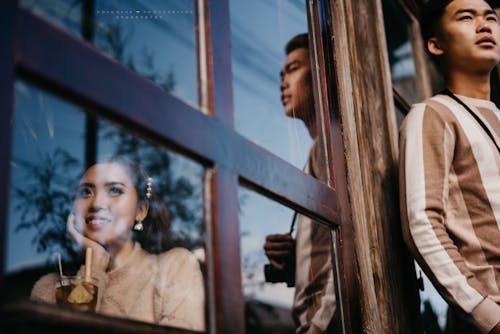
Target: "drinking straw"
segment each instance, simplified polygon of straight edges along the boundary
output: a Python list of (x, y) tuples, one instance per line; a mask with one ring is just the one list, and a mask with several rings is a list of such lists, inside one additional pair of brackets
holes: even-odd
[(85, 264), (85, 274), (84, 281), (87, 282), (91, 282), (91, 275), (92, 257), (92, 248), (88, 247), (87, 249), (86, 247)]
[(60, 278), (62, 282), (63, 275), (62, 266), (61, 256), (60, 253), (57, 253), (58, 265)]

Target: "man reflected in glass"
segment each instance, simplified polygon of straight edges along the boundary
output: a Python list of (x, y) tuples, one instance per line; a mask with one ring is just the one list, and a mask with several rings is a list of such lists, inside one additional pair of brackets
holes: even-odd
[[(294, 240), (292, 233), (267, 235), (263, 250), (271, 263), (265, 267), (266, 281), (271, 282), (287, 282), (288, 286), (295, 286), (295, 290), (292, 313), (297, 327), (295, 333), (333, 333), (334, 319), (336, 311), (336, 303), (332, 262), (332, 240), (329, 228), (298, 213), (294, 218), (292, 224), (297, 220), (297, 233)], [(308, 34), (299, 34), (291, 39), (285, 47), (286, 57), (281, 73), (281, 100), (287, 116), (302, 120), (307, 128), (313, 142), (305, 168), (305, 172), (321, 180), (325, 180), (325, 160), (321, 150), (316, 122), (309, 55)]]

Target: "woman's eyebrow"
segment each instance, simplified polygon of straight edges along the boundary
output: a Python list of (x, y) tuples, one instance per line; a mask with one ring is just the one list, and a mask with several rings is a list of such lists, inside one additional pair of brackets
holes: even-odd
[(82, 182), (84, 183), (80, 183), (79, 186), (80, 187), (86, 187), (95, 188), (95, 184), (88, 182)]
[(105, 183), (105, 186), (111, 186), (120, 185), (126, 187), (126, 184), (122, 182), (116, 181), (112, 181), (114, 182), (109, 182)]

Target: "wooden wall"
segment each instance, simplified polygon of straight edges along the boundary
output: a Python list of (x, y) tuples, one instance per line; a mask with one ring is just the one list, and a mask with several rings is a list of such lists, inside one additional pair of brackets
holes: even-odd
[(418, 297), (413, 262), (406, 250), (401, 234), (398, 185), (398, 131), (396, 123), (381, 4), (381, 0), (338, 0), (330, 2), (331, 25), (336, 74), (339, 114), (342, 124), (349, 202), (350, 207), (343, 209), (352, 212), (355, 239), (356, 259), (358, 267), (363, 331), (367, 333), (420, 333), (418, 322)]

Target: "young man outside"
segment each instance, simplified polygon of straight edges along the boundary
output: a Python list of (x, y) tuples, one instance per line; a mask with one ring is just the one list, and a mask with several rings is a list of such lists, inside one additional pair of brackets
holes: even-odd
[(500, 30), (495, 12), (485, 0), (430, 0), (422, 13), (421, 27), (427, 48), (445, 78), (446, 90), (422, 103), (413, 106), (400, 130), (400, 177), (401, 211), (405, 241), (419, 263), (440, 293), (450, 306), (455, 323), (456, 333), (500, 333), (500, 111), (490, 100), (490, 74), (500, 59)]

